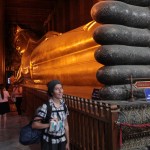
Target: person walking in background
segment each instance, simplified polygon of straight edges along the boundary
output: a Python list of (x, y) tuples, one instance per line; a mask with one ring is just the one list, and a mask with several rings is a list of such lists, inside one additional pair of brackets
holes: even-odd
[[(69, 128), (68, 124), (67, 117), (69, 114), (68, 109), (63, 99), (63, 87), (60, 81), (58, 80), (52, 80), (47, 84), (48, 90), (48, 94), (50, 97), (48, 101), (51, 108), (51, 114), (48, 119), (48, 122), (44, 123), (40, 121), (34, 121), (32, 125), (33, 128), (41, 129), (45, 129), (43, 134), (43, 138), (41, 146), (42, 146), (41, 150), (70, 150), (69, 145)], [(36, 116), (34, 119), (34, 120), (41, 119), (41, 120), (46, 119), (47, 113), (49, 112), (46, 104), (43, 104), (38, 111)]]
[(0, 85), (0, 125), (1, 129), (2, 127), (6, 128), (7, 117), (7, 113), (11, 111), (10, 110), (8, 99), (10, 96), (8, 91), (6, 91), (5, 87), (2, 85)]
[(11, 96), (15, 103), (17, 109), (18, 115), (21, 115), (22, 113), (21, 109), (22, 99), (22, 86), (19, 84), (14, 84), (13, 89)]

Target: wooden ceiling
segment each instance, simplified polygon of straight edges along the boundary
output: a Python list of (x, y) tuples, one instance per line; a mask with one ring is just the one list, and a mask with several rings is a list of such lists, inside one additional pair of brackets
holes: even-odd
[(30, 30), (42, 32), (44, 24), (44, 23), (47, 19), (50, 14), (54, 12), (55, 7), (57, 7), (57, 1), (59, 0), (5, 0), (5, 15), (6, 23), (8, 24), (15, 25), (19, 25), (23, 28), (32, 29)]
[[(100, 0), (4, 0), (5, 6), (5, 16), (6, 24), (8, 28), (12, 26), (13, 25), (19, 25), (20, 27), (40, 32), (40, 33), (44, 32), (44, 33), (49, 30), (53, 30), (59, 32), (65, 32), (80, 26), (92, 20), (90, 14), (90, 10), (93, 5)], [(45, 31), (46, 26), (49, 26), (47, 31)], [(46, 25), (44, 24), (47, 23)]]

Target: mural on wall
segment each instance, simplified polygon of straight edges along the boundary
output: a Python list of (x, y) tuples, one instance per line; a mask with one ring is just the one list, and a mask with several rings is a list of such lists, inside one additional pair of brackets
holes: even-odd
[(150, 2), (149, 0), (133, 0), (135, 1), (127, 0), (121, 0), (116, 1), (110, 0), (111, 1), (105, 0), (107, 1), (101, 1), (94, 5), (91, 10), (91, 15), (94, 20), (99, 23), (102, 23), (102, 25), (96, 28), (94, 32), (93, 37), (96, 42), (101, 45), (95, 52), (95, 59), (100, 63), (105, 66), (98, 69), (96, 76), (98, 81), (105, 85), (100, 91), (100, 95), (101, 99), (108, 100), (125, 100), (130, 99), (132, 94), (136, 99), (145, 97), (143, 89), (138, 89), (131, 85), (131, 81), (146, 79), (148, 80), (150, 77), (150, 47), (149, 49), (150, 43), (150, 34), (149, 30), (150, 20), (150, 12), (149, 8)]

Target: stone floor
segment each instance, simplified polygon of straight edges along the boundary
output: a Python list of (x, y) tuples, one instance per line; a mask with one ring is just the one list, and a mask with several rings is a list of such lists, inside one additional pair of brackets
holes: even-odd
[(0, 149), (3, 150), (40, 150), (40, 145), (38, 144), (33, 145), (29, 146), (25, 146), (20, 144), (19, 141), (19, 136), (20, 128), (29, 122), (28, 121), (28, 120), (26, 116), (18, 116), (16, 112), (12, 112), (8, 113), (7, 117), (7, 121), (6, 128), (2, 128), (1, 126), (0, 131)]

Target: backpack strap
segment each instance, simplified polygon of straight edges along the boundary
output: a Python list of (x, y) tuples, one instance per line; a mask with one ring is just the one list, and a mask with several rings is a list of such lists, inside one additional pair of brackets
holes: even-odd
[(64, 111), (66, 115), (67, 109), (67, 107), (65, 103), (63, 103), (63, 110), (55, 110), (51, 112), (56, 112), (59, 119), (60, 121), (61, 119), (61, 118), (59, 114), (59, 112), (60, 112)]
[(67, 109), (66, 103), (62, 104), (64, 105), (64, 110), (66, 115)]
[(52, 105), (51, 107), (49, 101), (45, 101), (47, 102), (43, 103), (47, 105), (47, 112), (46, 117), (44, 122), (48, 123), (51, 116), (52, 110)]
[[(44, 122), (48, 123), (50, 118), (51, 118), (52, 108), (52, 107), (49, 102), (50, 101), (45, 101), (47, 102), (43, 103), (47, 105), (47, 112), (46, 117)], [(57, 114), (60, 120), (60, 116), (58, 112), (63, 111), (65, 112), (65, 115), (67, 111), (67, 107), (65, 103), (63, 104), (64, 110), (56, 110), (52, 112), (57, 112)]]

